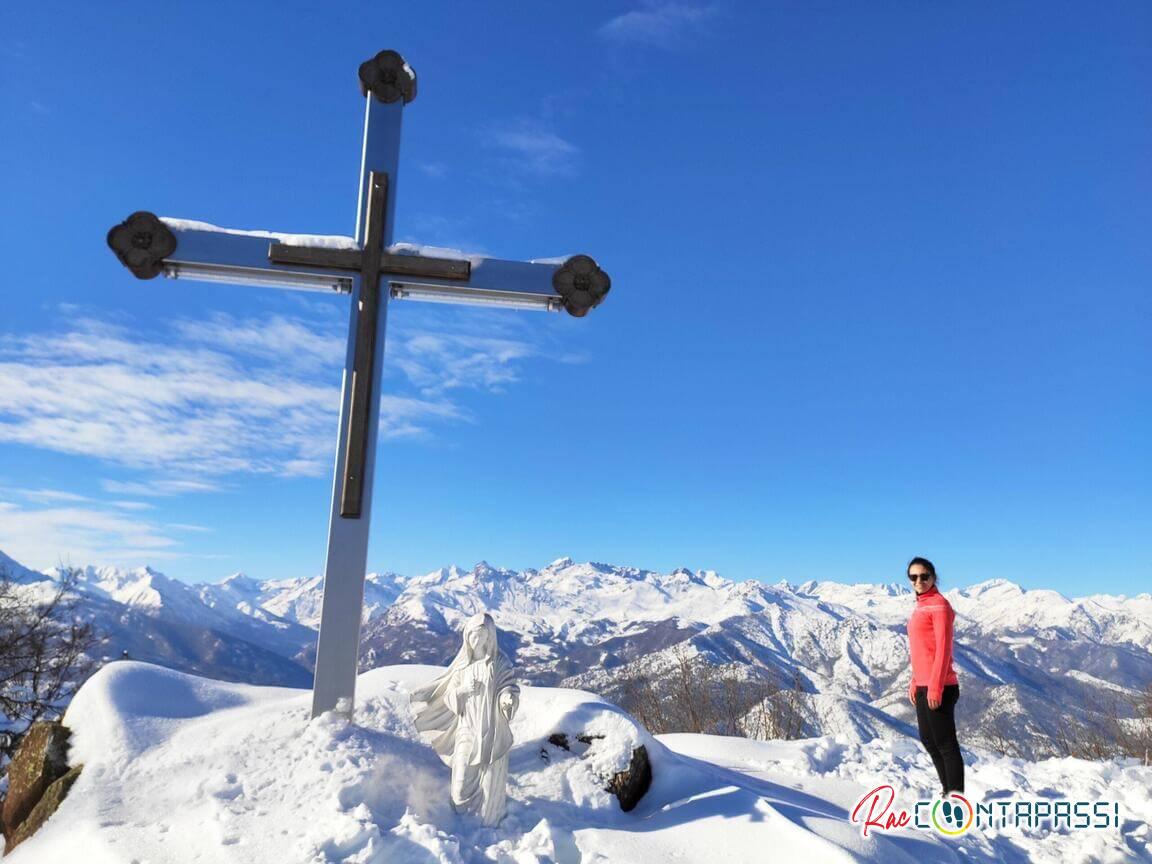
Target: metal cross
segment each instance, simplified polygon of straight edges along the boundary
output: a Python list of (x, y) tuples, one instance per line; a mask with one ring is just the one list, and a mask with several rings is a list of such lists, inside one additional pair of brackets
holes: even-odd
[(379, 415), (380, 375), (376, 373), (383, 355), (388, 299), (406, 299), (560, 310), (581, 318), (610, 291), (610, 277), (587, 255), (577, 255), (558, 263), (508, 261), (481, 257), (439, 258), (390, 250), (395, 200), (402, 110), (416, 95), (416, 74), (396, 51), (383, 51), (359, 66), (359, 77), (366, 106), (356, 237), (352, 238), (296, 237), (220, 229), (203, 223), (163, 218), (141, 210), (108, 232), (108, 244), (123, 264), (139, 278), (167, 277), (348, 293), (352, 295), (326, 561), (323, 599), (313, 691), (312, 717), (330, 709), (353, 712)]

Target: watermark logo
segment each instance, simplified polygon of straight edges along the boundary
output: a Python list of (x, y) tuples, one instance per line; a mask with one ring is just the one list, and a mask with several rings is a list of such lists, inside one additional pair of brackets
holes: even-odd
[(953, 837), (961, 835), (968, 831), (975, 821), (975, 810), (969, 800), (958, 793), (953, 793), (946, 799), (935, 799), (931, 806), (930, 821), (933, 828), (945, 836)]
[(862, 835), (867, 837), (870, 831), (889, 831), (903, 829), (934, 831), (944, 837), (956, 838), (974, 829), (992, 828), (1000, 830), (1009, 827), (1054, 830), (1089, 830), (1120, 827), (1119, 802), (1105, 800), (1093, 801), (1061, 799), (1000, 798), (989, 801), (975, 803), (963, 794), (954, 792), (945, 797), (915, 800), (911, 810), (896, 806), (896, 790), (888, 783), (874, 788), (860, 798), (851, 812), (850, 821), (861, 826)]

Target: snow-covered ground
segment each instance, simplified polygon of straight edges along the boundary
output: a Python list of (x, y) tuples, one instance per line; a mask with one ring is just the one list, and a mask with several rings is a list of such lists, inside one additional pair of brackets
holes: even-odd
[[(933, 791), (935, 772), (916, 741), (881, 739), (864, 744), (826, 736), (787, 743), (695, 735), (650, 736), (615, 707), (584, 691), (524, 686), (514, 731), (508, 817), (494, 830), (455, 814), (448, 804), (449, 770), (415, 732), (408, 693), (440, 670), (429, 666), (387, 666), (360, 675), (354, 725), (331, 713), (310, 721), (308, 691), (223, 683), (130, 661), (102, 668), (76, 695), (65, 718), (74, 731), (71, 761), (85, 763), (84, 771), (53, 820), (9, 857), (15, 864), (207, 862), (568, 862), (915, 861), (1152, 861), (1151, 768), (1057, 758), (1036, 764), (970, 752), (967, 793), (975, 801), (987, 796), (1103, 798), (1120, 802), (1121, 827), (1094, 831), (972, 830), (956, 840), (909, 828), (864, 836), (848, 816), (859, 797), (883, 782), (893, 786), (902, 807)], [(654, 785), (635, 810), (624, 814), (603, 787), (606, 777), (625, 766), (635, 745), (645, 744), (653, 765)], [(603, 734), (583, 753), (565, 751), (546, 742), (552, 732)]]

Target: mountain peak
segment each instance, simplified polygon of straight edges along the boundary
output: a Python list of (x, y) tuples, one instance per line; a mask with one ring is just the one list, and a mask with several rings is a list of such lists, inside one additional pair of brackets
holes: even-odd
[(1003, 578), (993, 578), (971, 585), (968, 591), (978, 593), (993, 591), (1020, 594), (1025, 592), (1018, 584)]
[(26, 567), (0, 550), (0, 575), (5, 575), (15, 583), (40, 581), (50, 578), (49, 576)]

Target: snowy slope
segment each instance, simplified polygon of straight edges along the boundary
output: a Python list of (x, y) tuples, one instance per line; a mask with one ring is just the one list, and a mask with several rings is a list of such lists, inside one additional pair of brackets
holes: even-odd
[[(130, 657), (155, 662), (186, 671), (229, 680), (239, 680), (270, 684), (307, 685), (311, 679), (310, 667), (298, 657), (315, 641), (315, 631), (265, 612), (253, 615), (228, 606), (214, 607), (202, 601), (196, 588), (146, 567), (129, 570), (87, 567), (75, 569), (75, 591), (67, 598), (74, 601), (77, 614), (92, 624), (100, 639), (93, 657), (98, 661), (118, 658), (126, 651)], [(27, 577), (13, 587), (18, 595), (43, 603), (54, 593), (62, 573), (59, 569), (37, 574), (38, 582)]]
[(25, 584), (46, 580), (46, 574), (29, 569), (0, 551), (0, 575), (4, 575), (14, 583)]
[[(237, 574), (220, 584), (197, 586), (201, 596), (209, 604), (229, 603), (246, 614), (257, 616), (265, 612), (314, 630), (318, 629), (321, 615), (323, 580), (320, 576), (301, 579), (259, 581)], [(382, 614), (394, 602), (407, 580), (397, 574), (387, 573), (370, 573), (366, 576), (363, 613), (364, 621)]]
[[(970, 778), (973, 798), (1010, 787), (1019, 794), (1109, 797), (1120, 801), (1126, 820), (1121, 830), (1049, 835), (1041, 831), (967, 834), (956, 840), (909, 829), (863, 837), (847, 817), (856, 799), (880, 782), (889, 782), (910, 799), (927, 790), (928, 758), (910, 744), (856, 744), (827, 737), (779, 744), (684, 734), (654, 739), (616, 708), (583, 691), (524, 687), (514, 730), (509, 816), (497, 829), (485, 829), (446, 806), (449, 771), (415, 731), (407, 693), (440, 670), (428, 666), (384, 667), (360, 676), (355, 726), (328, 714), (309, 722), (307, 692), (215, 682), (136, 662), (105, 666), (78, 694), (65, 719), (74, 730), (72, 761), (86, 768), (58, 812), (39, 833), (12, 853), (13, 864), (152, 861), (275, 862), (606, 862), (884, 861), (1119, 860), (1150, 856), (1148, 785), (1152, 769), (1063, 759), (1037, 765), (979, 755)], [(635, 810), (625, 814), (602, 788), (604, 777), (625, 764), (633, 746), (644, 743), (653, 763), (654, 785)], [(605, 734), (582, 757), (547, 744), (551, 732)]]
[[(1063, 757), (1032, 762), (965, 748), (966, 797), (973, 802), (1062, 799), (1118, 802), (1121, 827), (1088, 831), (1053, 830), (1040, 824), (974, 829), (961, 838), (946, 840), (947, 849), (927, 848), (919, 851), (925, 861), (980, 861), (1067, 864), (1071, 862), (1152, 861), (1152, 801), (1148, 794), (1152, 771), (1131, 761), (1102, 763)], [(817, 798), (850, 814), (862, 794), (884, 783), (892, 787), (901, 807), (934, 794), (935, 773), (928, 756), (915, 740), (879, 739), (863, 742), (828, 736), (794, 741), (758, 741), (702, 735), (659, 735), (659, 740), (678, 754), (702, 759), (740, 774), (747, 785), (758, 779), (768, 791), (782, 787)]]

